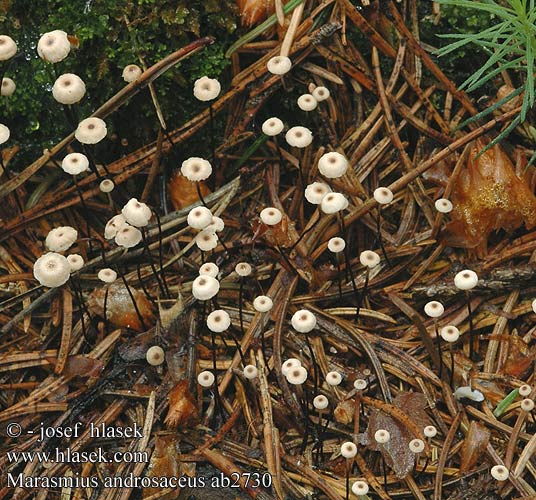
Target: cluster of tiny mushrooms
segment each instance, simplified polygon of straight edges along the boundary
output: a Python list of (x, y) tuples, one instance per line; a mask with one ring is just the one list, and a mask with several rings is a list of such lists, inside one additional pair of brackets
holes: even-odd
[[(69, 225), (51, 229), (44, 242), (48, 251), (35, 261), (33, 271), (36, 280), (44, 287), (59, 287), (68, 282), (70, 276), (83, 268), (85, 260), (78, 254), (63, 255), (78, 239), (78, 231)], [(104, 237), (127, 250), (143, 243), (146, 247), (145, 228), (156, 213), (146, 204), (132, 197), (117, 215), (111, 218), (105, 226)], [(206, 205), (198, 188), (200, 204), (189, 210), (186, 223), (196, 232), (194, 242), (202, 252), (208, 252), (217, 246), (219, 239), (218, 234), (224, 230), (224, 221), (213, 214)], [(305, 197), (309, 203), (318, 205), (323, 214), (339, 216), (348, 206), (348, 201), (344, 194), (333, 191), (328, 183), (319, 180), (306, 186)], [(59, 63), (68, 56), (71, 47), (66, 32), (59, 30), (43, 34), (37, 46), (38, 55), (48, 63)], [(192, 283), (192, 296), (199, 301), (209, 301), (217, 295), (220, 287), (218, 265), (206, 261), (199, 267), (199, 275)], [(75, 74), (63, 74), (57, 78), (52, 88), (52, 94), (55, 100), (64, 105), (74, 105), (83, 98), (86, 90), (83, 80)], [(96, 117), (89, 117), (79, 122), (74, 135), (85, 151), (105, 138), (107, 134), (106, 122)], [(450, 345), (458, 341), (460, 332), (454, 325), (445, 325), (438, 329), (438, 321), (445, 309), (439, 301), (429, 301), (424, 308), (425, 314), (434, 319), (438, 349), (441, 354), (441, 339)], [(337, 179), (344, 175), (350, 165), (346, 157), (337, 151), (330, 151), (321, 156), (318, 162), (318, 171), (326, 179)], [(182, 162), (180, 173), (195, 184), (208, 179), (212, 172), (211, 162), (199, 157), (190, 157)], [(97, 173), (91, 156), (77, 152), (66, 154), (60, 165), (64, 172), (74, 177), (91, 169)], [(308, 371), (297, 358), (289, 358), (282, 364), (282, 372), (290, 384), (298, 388), (307, 381)], [(221, 86), (217, 80), (205, 76), (195, 81), (193, 92), (195, 97), (201, 101), (212, 101), (220, 94)], [(326, 87), (318, 86), (309, 93), (301, 95), (297, 101), (298, 108), (307, 112), (314, 111), (319, 103), (330, 98), (330, 92)], [(304, 126), (293, 126), (286, 131), (285, 139), (290, 147), (307, 148), (313, 141), (313, 132)], [(308, 333), (315, 329), (317, 322), (314, 312), (302, 308), (292, 315), (291, 324), (296, 332)], [(215, 309), (206, 316), (206, 325), (213, 335), (227, 330), (231, 324), (230, 316), (225, 310)], [(455, 287), (469, 294), (479, 281), (475, 271), (467, 269), (457, 273), (454, 279)], [(285, 56), (275, 56), (267, 62), (268, 71), (275, 75), (284, 75), (292, 68), (291, 60)], [(266, 226), (276, 226), (281, 223), (283, 216), (280, 210), (274, 207), (266, 207), (259, 212), (260, 221)], [(381, 258), (379, 254), (369, 249), (360, 253), (360, 261), (366, 270), (365, 294), (369, 271), (379, 265)], [(17, 45), (8, 35), (0, 35), (0, 61), (6, 61), (17, 53)], [(266, 136), (275, 137), (283, 132), (285, 125), (278, 117), (271, 117), (262, 123), (262, 131)], [(392, 202), (394, 195), (387, 187), (379, 187), (372, 193), (379, 207), (377, 216), (381, 218), (381, 207)], [(165, 359), (164, 350), (158, 344), (147, 349), (146, 357), (148, 364), (155, 366), (161, 365)], [(483, 401), (483, 393), (468, 386), (461, 386), (454, 393), (455, 397)], [(253, 306), (258, 313), (268, 313), (273, 307), (272, 298), (261, 294), (254, 299)], [(203, 371), (196, 378), (201, 387), (210, 388), (216, 383), (216, 369)], [(528, 398), (532, 388), (526, 384), (517, 391), (524, 398), (520, 408), (528, 413), (534, 409), (534, 401)], [(118, 277), (118, 272), (110, 267), (104, 267), (97, 272), (98, 279), (107, 284), (113, 283)], [(123, 77), (127, 83), (136, 81), (143, 73), (139, 66), (131, 64), (124, 68)], [(344, 238), (337, 236), (327, 242), (327, 249), (334, 254), (344, 252), (346, 244)], [(358, 452), (354, 442), (343, 442), (340, 448), (340, 455), (350, 461)], [(319, 394), (313, 396), (312, 403), (321, 416), (330, 403), (325, 395)], [(491, 467), (491, 476), (498, 481), (505, 481), (509, 475), (508, 469), (501, 464)], [(369, 485), (361, 480), (353, 483), (350, 491), (359, 497), (368, 495)], [(2, 96), (11, 96), (16, 88), (15, 81), (4, 76), (1, 87)], [(106, 177), (99, 177), (101, 192), (110, 193), (116, 187), (108, 171)], [(434, 204), (438, 212), (446, 214), (453, 210), (451, 200), (440, 198)], [(252, 268), (248, 262), (239, 262), (234, 269), (241, 279), (251, 274)], [(254, 380), (259, 374), (257, 366), (244, 363), (243, 376), (248, 380)], [(338, 386), (343, 380), (340, 373), (333, 371), (326, 374), (325, 382), (331, 386)], [(413, 439), (409, 444), (410, 450), (417, 455), (426, 448), (422, 439)], [(377, 443), (384, 444), (391, 438), (388, 431), (380, 428), (374, 436)], [(7, 126), (0, 124), (0, 146), (9, 140), (10, 132)], [(353, 385), (358, 392), (367, 388), (367, 379), (356, 379)], [(434, 426), (428, 426), (422, 430), (425, 437), (430, 439), (438, 433)], [(473, 356), (474, 343), (471, 323), (469, 334), (470, 356)], [(451, 349), (451, 384), (454, 363)], [(466, 301), (471, 320), (470, 301)], [(531, 305), (536, 313), (536, 299)], [(121, 276), (127, 289), (129, 283)]]

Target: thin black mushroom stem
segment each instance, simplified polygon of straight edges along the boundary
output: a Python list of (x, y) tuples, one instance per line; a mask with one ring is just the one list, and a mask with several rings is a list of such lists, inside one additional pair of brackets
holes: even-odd
[(386, 205), (392, 202), (394, 197), (392, 191), (385, 187), (380, 187), (375, 190), (373, 195), (375, 200), (378, 204), (377, 217), (376, 221), (377, 225), (377, 236), (379, 245), (383, 255), (389, 267), (392, 268), (392, 264), (389, 258), (386, 250), (384, 244), (381, 232), (382, 210), (383, 205)]
[[(322, 424), (322, 417), (324, 413), (329, 414), (325, 411), (329, 405), (329, 399), (324, 395), (320, 394), (313, 398), (313, 406), (317, 411), (318, 415), (317, 420), (317, 424), (315, 428), (316, 451), (315, 462), (316, 467), (320, 462), (320, 457), (323, 456), (324, 448), (324, 437), (325, 433)], [(326, 429), (328, 424), (329, 420), (326, 416)]]
[(441, 380), (443, 366), (442, 355), (441, 336), (439, 332), (438, 325), (438, 319), (444, 312), (444, 306), (438, 301), (429, 301), (424, 307), (425, 314), (429, 317), (433, 319), (434, 323), (434, 327), (436, 338), (436, 342), (438, 354), (438, 376)]
[(369, 250), (365, 250), (360, 253), (360, 262), (365, 268), (365, 278), (363, 288), (360, 296), (358, 302), (355, 315), (356, 321), (359, 319), (361, 308), (365, 302), (367, 296), (368, 290), (369, 285), (370, 273), (372, 269), (379, 265), (380, 261), (380, 257), (376, 252)]
[(450, 356), (450, 371), (449, 382), (451, 387), (453, 387), (454, 377), (454, 372), (455, 368), (454, 361), (453, 344), (459, 339), (460, 333), (457, 327), (451, 325), (443, 327), (440, 331), (440, 338), (448, 343)]
[(84, 316), (86, 313), (91, 324), (92, 318), (85, 302), (83, 296), (80, 279), (77, 275), (75, 276), (73, 272), (70, 276), (69, 281), (71, 288), (74, 292), (75, 298), (82, 313), (80, 318), (81, 322), (82, 334), (85, 341), (89, 346), (88, 333), (86, 327)]
[(457, 273), (454, 278), (454, 284), (456, 288), (465, 292), (467, 306), (469, 325), (469, 357), (471, 361), (475, 361), (475, 347), (474, 328), (472, 314), (472, 309), (470, 299), (470, 290), (477, 286), (478, 282), (478, 276), (473, 270), (466, 269)]
[(305, 340), (309, 353), (313, 367), (313, 380), (314, 386), (313, 390), (316, 394), (319, 384), (320, 372), (320, 368), (315, 356), (314, 351), (310, 342), (309, 335), (313, 332), (317, 325), (317, 321), (315, 315), (310, 311), (306, 309), (302, 309), (295, 312), (292, 317), (291, 320), (292, 327), (299, 333), (305, 335)]
[(231, 327), (231, 322), (229, 314), (226, 311), (219, 309), (216, 298), (211, 299), (212, 307), (212, 312), (207, 317), (207, 325), (212, 335), (218, 333), (223, 343), (227, 348), (227, 342), (224, 333), (228, 333), (236, 347), (238, 353), (244, 366), (246, 366), (247, 362), (238, 340)]
[[(346, 267), (350, 275), (350, 278), (356, 302), (356, 313), (355, 317), (357, 322), (359, 315), (361, 297), (357, 288), (356, 282), (351, 263), (351, 261), (348, 255), (348, 249), (346, 245), (342, 252), (344, 256)], [(344, 217), (341, 212), (337, 212), (337, 215), (340, 227), (341, 237), (344, 240), (346, 240), (346, 229), (344, 219)]]
[(357, 447), (355, 443), (349, 441), (342, 444), (340, 450), (342, 457), (345, 458), (345, 500), (349, 500), (350, 490), (350, 474), (353, 463), (353, 459), (357, 454)]
[[(121, 279), (125, 287), (130, 298), (137, 316), (145, 332), (148, 328), (142, 315), (140, 311), (136, 300), (132, 291), (129, 286), (125, 276), (121, 269), (119, 265), (115, 265), (115, 270)], [(96, 241), (100, 249), (101, 255), (102, 260), (104, 265), (107, 266), (106, 253), (103, 242), (99, 239), (95, 238), (82, 238), (82, 240), (90, 241)], [(104, 311), (105, 316), (104, 317), (105, 321), (107, 321), (106, 311)]]
[(295, 388), (295, 397), (301, 409), (301, 417), (303, 422), (304, 432), (300, 448), (300, 454), (303, 454), (306, 448), (310, 434), (309, 409), (309, 396), (306, 384), (308, 374), (306, 369), (302, 365), (295, 365), (283, 371), (287, 381), (287, 382)]
[[(383, 429), (379, 429), (374, 433), (374, 438), (378, 445), (382, 445), (387, 444), (390, 440), (390, 434), (387, 430)], [(381, 455), (384, 484), (384, 488), (387, 492), (387, 467), (385, 459), (382, 453)]]

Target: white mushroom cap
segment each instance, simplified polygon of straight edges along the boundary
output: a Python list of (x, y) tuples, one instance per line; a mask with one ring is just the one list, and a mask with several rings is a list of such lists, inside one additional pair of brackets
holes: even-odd
[(292, 66), (292, 62), (288, 57), (284, 56), (277, 56), (270, 58), (267, 64), (267, 68), (270, 73), (277, 75), (281, 75), (285, 74), (290, 70)]
[(223, 219), (217, 216), (212, 216), (211, 223), (204, 229), (215, 231), (213, 232), (218, 232), (222, 231), (225, 227), (225, 225)]
[(209, 101), (215, 99), (219, 94), (221, 90), (221, 86), (218, 80), (204, 76), (201, 78), (196, 80), (194, 84), (194, 95), (198, 100), (203, 101)]
[(75, 137), (80, 143), (87, 144), (96, 144), (106, 137), (107, 133), (106, 123), (102, 119), (95, 117), (89, 117), (80, 122), (75, 132)]
[(291, 146), (300, 148), (304, 148), (308, 146), (312, 143), (313, 137), (312, 132), (308, 128), (301, 126), (297, 126), (289, 128), (285, 135), (286, 142)]
[(9, 59), (15, 55), (17, 51), (17, 46), (15, 42), (12, 38), (7, 35), (0, 35), (0, 61), (4, 61)]
[(357, 446), (352, 442), (346, 442), (341, 445), (340, 449), (341, 453), (341, 454), (344, 458), (349, 459), (355, 457), (357, 454)]
[(204, 264), (199, 268), (199, 275), (207, 275), (211, 277), (216, 278), (219, 272), (219, 267), (215, 264), (211, 262), (208, 262)]
[(507, 480), (509, 476), (509, 471), (505, 466), (501, 465), (496, 465), (491, 468), (491, 474), (494, 479), (501, 482)]
[(437, 429), (435, 426), (431, 425), (424, 427), (423, 431), (425, 436), (429, 438), (432, 438), (436, 436), (437, 434)]
[(440, 317), (444, 312), (444, 306), (438, 301), (429, 301), (429, 302), (425, 304), (424, 310), (426, 315), (430, 317), (435, 318)]
[(231, 320), (229, 314), (224, 310), (213, 310), (207, 317), (207, 327), (213, 332), (220, 333), (227, 330), (231, 324)]
[(327, 194), (323, 197), (321, 202), (320, 207), (323, 212), (327, 214), (333, 214), (346, 209), (348, 206), (348, 201), (344, 195), (340, 193), (332, 192)]
[(250, 364), (245, 366), (243, 372), (244, 377), (247, 379), (251, 380), (257, 378), (258, 374), (258, 370), (256, 366)]
[(476, 402), (480, 402), (485, 399), (484, 395), (478, 390), (472, 390), (470, 386), (461, 386), (456, 389), (454, 393), (454, 397), (458, 400), (464, 398), (469, 399)]
[(352, 493), (357, 496), (363, 496), (367, 495), (369, 491), (369, 487), (367, 483), (363, 481), (357, 481), (352, 484)]
[(197, 378), (199, 385), (200, 385), (205, 388), (211, 387), (214, 383), (215, 381), (215, 377), (213, 373), (209, 371), (204, 371), (200, 373), (199, 374)]
[(451, 343), (455, 342), (459, 339), (460, 333), (458, 328), (452, 325), (448, 325), (440, 329), (440, 336), (447, 342)]
[(84, 154), (80, 153), (71, 153), (66, 155), (62, 161), (62, 167), (63, 171), (71, 175), (77, 175), (85, 171), (89, 170), (89, 160)]
[(361, 251), (359, 259), (362, 265), (371, 269), (377, 266), (380, 262), (380, 256), (375, 252), (370, 250), (366, 250), (362, 252)]
[(10, 129), (6, 126), (2, 124), (0, 124), (0, 145), (8, 141), (10, 136)]
[(342, 376), (339, 372), (333, 371), (331, 371), (326, 374), (326, 383), (331, 386), (339, 386), (342, 381)]
[(198, 206), (191, 209), (188, 214), (187, 218), (187, 222), (189, 226), (195, 229), (201, 230), (206, 228), (212, 221), (212, 212), (206, 207), (202, 206)]
[(295, 312), (291, 319), (291, 324), (295, 330), (301, 333), (307, 333), (311, 331), (316, 327), (317, 321), (315, 315), (311, 311), (304, 309)]
[(37, 50), (39, 57), (48, 62), (55, 63), (60, 62), (68, 56), (71, 47), (67, 35), (67, 33), (61, 30), (55, 30), (42, 35), (37, 46)]
[(305, 187), (305, 197), (308, 202), (317, 205), (321, 204), (322, 200), (327, 194), (331, 192), (331, 188), (327, 184), (320, 182), (313, 182)]
[(135, 198), (131, 198), (123, 208), (121, 212), (125, 218), (126, 222), (136, 227), (142, 227), (147, 226), (152, 216), (152, 212), (149, 206), (142, 202), (140, 202)]
[(260, 212), (261, 221), (265, 224), (270, 226), (278, 224), (282, 220), (282, 216), (281, 211), (274, 207), (267, 207)]
[(66, 257), (70, 267), (71, 271), (71, 273), (75, 272), (79, 270), (83, 267), (84, 263), (84, 260), (82, 256), (78, 254), (71, 254)]
[(130, 83), (137, 80), (141, 75), (142, 74), (142, 70), (138, 65), (134, 64), (130, 64), (124, 67), (122, 74), (122, 77), (125, 82)]
[(329, 401), (327, 397), (323, 395), (317, 395), (313, 400), (313, 405), (316, 409), (321, 410), (323, 410), (327, 408), (329, 404)]
[(215, 296), (218, 292), (220, 287), (219, 281), (210, 276), (206, 275), (202, 275), (197, 277), (192, 284), (192, 293), (195, 298), (199, 300), (208, 300)]
[(379, 187), (374, 191), (373, 195), (375, 200), (380, 204), (387, 204), (392, 202), (394, 196), (391, 190), (385, 187)]
[(328, 250), (334, 253), (339, 253), (341, 252), (345, 249), (346, 243), (344, 239), (340, 237), (332, 237), (328, 242)]
[(290, 369), (286, 374), (287, 381), (293, 385), (302, 385), (307, 379), (307, 370), (303, 366), (299, 366)]
[(525, 411), (526, 412), (530, 412), (534, 409), (535, 405), (534, 401), (532, 399), (526, 398), (521, 401), (520, 406), (521, 410)]
[(100, 182), (99, 187), (100, 191), (104, 193), (109, 193), (114, 190), (115, 186), (114, 182), (110, 179), (105, 179)]
[(128, 226), (125, 218), (122, 214), (118, 214), (110, 219), (105, 226), (104, 235), (106, 239), (112, 239), (116, 236), (118, 231), (125, 226)]
[(125, 248), (130, 248), (136, 246), (142, 239), (142, 235), (140, 230), (132, 226), (126, 224), (117, 231), (115, 238), (115, 242), (116, 244)]
[(165, 353), (162, 347), (154, 345), (149, 348), (146, 353), (146, 359), (149, 364), (153, 366), (159, 366), (164, 362), (165, 358)]
[(384, 444), (390, 441), (390, 434), (387, 430), (383, 429), (380, 429), (375, 432), (374, 437), (375, 441), (380, 444)]
[(298, 98), (297, 103), (299, 108), (304, 111), (311, 111), (317, 108), (318, 104), (317, 100), (315, 99), (313, 95), (309, 94), (303, 94)]
[(284, 127), (284, 123), (279, 118), (275, 117), (271, 117), (263, 122), (262, 127), (262, 132), (266, 135), (271, 136), (275, 136), (279, 134), (283, 131)]
[(104, 268), (100, 270), (99, 271), (97, 275), (98, 279), (106, 283), (112, 283), (116, 281), (117, 277), (117, 272), (110, 268)]
[(423, 441), (420, 439), (414, 439), (410, 441), (409, 445), (409, 449), (414, 453), (420, 453), (424, 450), (425, 446)]
[(454, 280), (455, 287), (461, 290), (469, 290), (473, 288), (477, 285), (478, 281), (478, 277), (476, 273), (471, 270), (467, 269), (462, 271), (461, 271), (456, 274)]
[(15, 82), (10, 78), (6, 77), (2, 78), (2, 83), (0, 89), (0, 93), (2, 96), (9, 97), (15, 92), (16, 86)]
[(203, 251), (208, 251), (212, 250), (217, 247), (218, 241), (218, 237), (214, 231), (206, 229), (199, 232), (195, 237), (195, 242), (198, 248)]
[(359, 391), (366, 389), (367, 385), (368, 385), (366, 380), (358, 378), (358, 379), (355, 380), (353, 385), (356, 390), (361, 390)]
[(273, 302), (271, 298), (267, 296), (263, 295), (260, 295), (255, 298), (253, 302), (253, 306), (256, 311), (261, 312), (267, 312), (271, 310), (273, 306)]
[(202, 158), (198, 157), (191, 157), (186, 160), (182, 162), (181, 169), (181, 173), (189, 180), (193, 182), (201, 181), (206, 179), (210, 176), (212, 172), (212, 168), (210, 162)]
[(441, 198), (435, 201), (435, 207), (438, 212), (443, 213), (448, 213), (452, 211), (453, 209), (453, 205), (451, 201), (445, 198)]
[(67, 258), (60, 254), (53, 252), (49, 252), (38, 258), (34, 263), (33, 272), (35, 278), (39, 281), (41, 285), (49, 287), (58, 287), (67, 282), (70, 276), (71, 269)]
[(338, 152), (335, 151), (326, 153), (320, 157), (318, 164), (318, 169), (322, 175), (328, 178), (338, 178), (344, 175), (348, 168), (348, 161), (345, 156)]
[(238, 275), (242, 277), (246, 277), (250, 275), (252, 272), (252, 267), (249, 263), (245, 262), (238, 262), (235, 267), (235, 271)]
[(297, 367), (302, 366), (300, 360), (296, 358), (290, 358), (283, 362), (282, 365), (282, 370), (281, 370), (284, 376), (287, 376), (288, 372), (292, 369)]
[(60, 76), (55, 82), (52, 88), (52, 93), (55, 100), (61, 104), (70, 105), (77, 103), (84, 97), (86, 91), (86, 87), (82, 79), (74, 74), (68, 73)]
[(527, 384), (523, 384), (523, 385), (519, 387), (518, 392), (520, 396), (525, 397), (530, 395), (532, 391), (532, 390), (531, 386)]
[(312, 94), (318, 102), (324, 101), (330, 97), (330, 92), (326, 87), (322, 86), (317, 86), (312, 92)]
[(49, 232), (45, 240), (45, 245), (50, 251), (57, 252), (61, 252), (66, 250), (72, 246), (76, 240), (78, 236), (77, 230), (70, 226), (62, 226), (53, 229)]

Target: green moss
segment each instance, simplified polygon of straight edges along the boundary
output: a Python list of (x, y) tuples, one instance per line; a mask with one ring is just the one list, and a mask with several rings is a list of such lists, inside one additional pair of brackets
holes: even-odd
[[(232, 43), (237, 25), (237, 18), (234, 0), (210, 1), (170, 0), (88, 0), (35, 2), (31, 0), (0, 1), (0, 33), (9, 34), (19, 45), (19, 54), (11, 63), (5, 74), (16, 81), (17, 89), (9, 102), (7, 111), (3, 102), (3, 121), (10, 126), (14, 140), (23, 147), (13, 164), (13, 168), (21, 168), (36, 157), (43, 149), (55, 143), (69, 131), (61, 106), (53, 100), (50, 90), (55, 77), (52, 72), (62, 73), (71, 72), (80, 76), (86, 83), (88, 93), (77, 109), (79, 119), (89, 114), (125, 85), (121, 77), (122, 69), (129, 63), (139, 64), (140, 55), (149, 66), (201, 36), (212, 35), (217, 42), (202, 52), (182, 62), (155, 82), (155, 87), (168, 127), (177, 127), (201, 108), (192, 95), (193, 79), (206, 75), (226, 80), (224, 70), (230, 62), (224, 58), (225, 49)], [(158, 125), (149, 94), (146, 89), (107, 120), (109, 128), (128, 143), (126, 150), (130, 151), (155, 138)], [(79, 39), (79, 48), (73, 50), (67, 59), (53, 66), (44, 64), (37, 56), (35, 48), (41, 33), (60, 28)], [(108, 151), (110, 157), (117, 156), (120, 141), (116, 141), (116, 146)]]

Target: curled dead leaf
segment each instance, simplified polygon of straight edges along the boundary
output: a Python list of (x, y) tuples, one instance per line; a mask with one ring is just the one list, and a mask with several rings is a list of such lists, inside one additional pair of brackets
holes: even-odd
[(264, 21), (267, 17), (273, 13), (274, 8), (274, 4), (273, 0), (237, 0), (238, 7), (242, 26), (251, 27)]
[(164, 422), (168, 428), (173, 429), (193, 423), (197, 419), (198, 413), (194, 398), (189, 389), (189, 382), (186, 380), (182, 380), (177, 383), (170, 393), (169, 398), (169, 404), (168, 413)]
[(355, 408), (355, 404), (354, 400), (342, 400), (337, 406), (334, 411), (334, 417), (337, 422), (341, 424), (346, 425), (350, 424), (353, 420)]
[[(90, 312), (104, 318), (104, 305), (106, 294), (108, 288), (108, 295), (106, 301), (106, 315), (108, 320), (115, 326), (123, 328), (129, 328), (138, 331), (143, 331), (143, 324), (138, 316), (132, 300), (128, 291), (123, 283), (117, 281), (112, 284), (97, 288), (90, 293), (88, 300), (88, 305)], [(148, 327), (154, 324), (155, 318), (153, 308), (151, 303), (143, 293), (132, 287), (129, 287), (145, 324)]]
[(490, 437), (490, 433), (484, 426), (473, 420), (470, 424), (468, 432), (462, 446), (460, 472), (463, 473), (472, 470), (481, 455), (485, 450), (489, 442)]
[(455, 207), (451, 214), (451, 222), (447, 224), (442, 234), (442, 242), (449, 246), (472, 248), (479, 246), (485, 251), (488, 236), (495, 230), (503, 229), (509, 231), (515, 230), (523, 224), (529, 229), (536, 225), (536, 199), (525, 181), (516, 176), (514, 166), (506, 153), (497, 145), (478, 157), (478, 153), (486, 146), (485, 141), (478, 139), (472, 146), (468, 156), (467, 166), (458, 176), (454, 184), (451, 199)]
[[(381, 453), (389, 467), (393, 469), (398, 478), (403, 478), (413, 470), (415, 462), (415, 453), (410, 450), (409, 443), (414, 437), (402, 423), (379, 410), (373, 410), (366, 431), (357, 437), (357, 441), (370, 449)], [(425, 411), (427, 404), (424, 394), (403, 392), (397, 395), (392, 404), (400, 409), (422, 429), (431, 423)], [(377, 443), (374, 436), (379, 429), (387, 430), (390, 435), (389, 441), (384, 444)]]
[[(178, 439), (176, 435), (157, 435), (155, 437), (155, 446), (148, 468), (147, 477), (151, 478), (166, 477), (176, 477), (180, 475), (180, 465), (177, 458), (179, 452)], [(147, 498), (160, 493), (161, 488), (144, 488), (142, 498)], [(176, 492), (174, 494), (160, 498), (176, 498)]]
[(203, 181), (198, 183), (190, 181), (179, 172), (176, 172), (170, 179), (168, 185), (168, 190), (171, 203), (176, 211), (189, 206), (199, 201), (199, 197), (196, 184), (199, 184), (200, 191), (203, 197), (204, 197), (211, 193), (209, 189)]

